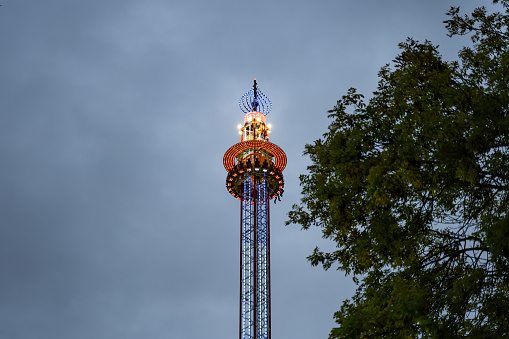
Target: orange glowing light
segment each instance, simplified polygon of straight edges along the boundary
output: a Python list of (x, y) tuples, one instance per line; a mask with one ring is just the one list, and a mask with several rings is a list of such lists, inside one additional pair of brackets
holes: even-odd
[(266, 119), (264, 113), (254, 111), (246, 114), (245, 113), (244, 120), (244, 124), (246, 124), (248, 122), (258, 118), (262, 122), (265, 124), (266, 123)]
[[(235, 157), (241, 152), (253, 148), (257, 148), (262, 149), (268, 152), (274, 156), (274, 166), (282, 172), (286, 166), (287, 160), (286, 155), (282, 149), (276, 145), (272, 143), (267, 141), (255, 140), (251, 140), (238, 143), (230, 147), (226, 152), (223, 158), (223, 162), (225, 169), (229, 172), (234, 168), (235, 164)], [(240, 170), (239, 173), (243, 173)]]

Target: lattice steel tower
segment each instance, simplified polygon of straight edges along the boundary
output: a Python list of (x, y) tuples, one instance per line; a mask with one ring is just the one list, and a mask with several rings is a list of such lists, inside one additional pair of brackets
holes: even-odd
[(270, 125), (266, 124), (266, 115), (271, 111), (271, 102), (259, 89), (255, 79), (252, 89), (241, 97), (239, 104), (241, 110), (245, 113), (243, 125), (239, 125), (239, 131), (242, 140), (228, 149), (225, 154), (223, 160), (224, 166), (228, 173), (226, 181), (226, 186), (230, 194), (240, 200), (240, 230), (241, 236), (240, 271), (240, 314), (239, 339), (271, 339), (270, 255), (270, 224), (269, 203), (271, 199), (280, 199), (283, 193), (284, 182), (282, 172), (286, 165), (286, 156), (282, 149), (269, 141)]

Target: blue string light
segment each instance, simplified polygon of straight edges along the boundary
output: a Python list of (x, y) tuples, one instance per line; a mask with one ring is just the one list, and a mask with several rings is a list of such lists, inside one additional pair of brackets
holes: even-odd
[(242, 111), (246, 114), (253, 111), (257, 111), (262, 113), (266, 115), (270, 112), (272, 108), (272, 104), (269, 98), (263, 93), (259, 89), (257, 85), (255, 85), (256, 89), (256, 97), (255, 94), (254, 88), (250, 88), (252, 89), (243, 95), (239, 101), (239, 106)]

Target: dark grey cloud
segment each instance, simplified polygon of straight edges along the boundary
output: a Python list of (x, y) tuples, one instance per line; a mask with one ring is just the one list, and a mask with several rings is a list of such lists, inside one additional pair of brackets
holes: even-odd
[(398, 53), (397, 44), (408, 36), (439, 43), (445, 56), (453, 58), (462, 41), (447, 39), (442, 22), (449, 5), (461, 4), (470, 9), (482, 1), (255, 1), (50, 1), (3, 1), (0, 10), (0, 272), (0, 337), (8, 339), (27, 338), (224, 338), (238, 335), (238, 204), (224, 189), (225, 172), (221, 162), (224, 151), (239, 140), (235, 126), (243, 119), (237, 101), (250, 87), (253, 76), (273, 102), (273, 110), (267, 118), (274, 125), (271, 140), (286, 150), (289, 161), (285, 174), (285, 199), (272, 207), (273, 335), (287, 338), (325, 338), (333, 325), (332, 314), (353, 291), (353, 284), (342, 273), (310, 267), (305, 258), (317, 244), (330, 247), (317, 230), (301, 232), (297, 226), (283, 227), (286, 213), (299, 198), (298, 177), (309, 161), (301, 156), (305, 143), (319, 138), (327, 126), (326, 112), (351, 85), (368, 94), (376, 88), (376, 72)]

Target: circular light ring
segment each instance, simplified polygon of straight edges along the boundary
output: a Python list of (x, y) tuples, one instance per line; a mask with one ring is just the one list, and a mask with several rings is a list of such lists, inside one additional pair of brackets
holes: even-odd
[[(270, 200), (282, 196), (284, 191), (284, 181), (282, 173), (277, 171), (269, 171), (263, 172), (260, 168), (257, 172), (252, 170), (248, 171), (243, 168), (239, 170), (229, 172), (226, 179), (226, 187), (229, 193), (234, 197), (240, 200), (247, 201), (244, 197), (243, 191), (244, 181), (249, 179), (251, 176), (259, 180), (265, 180), (267, 183), (267, 198), (264, 200)], [(252, 195), (250, 201), (254, 201), (254, 197)]]
[(270, 153), (274, 158), (274, 166), (282, 172), (286, 166), (287, 160), (286, 155), (282, 149), (278, 146), (274, 144), (267, 141), (257, 140), (251, 140), (238, 143), (229, 148), (224, 155), (223, 162), (225, 169), (229, 172), (234, 168), (236, 156), (243, 151), (250, 149), (256, 149), (256, 148), (264, 150)]

